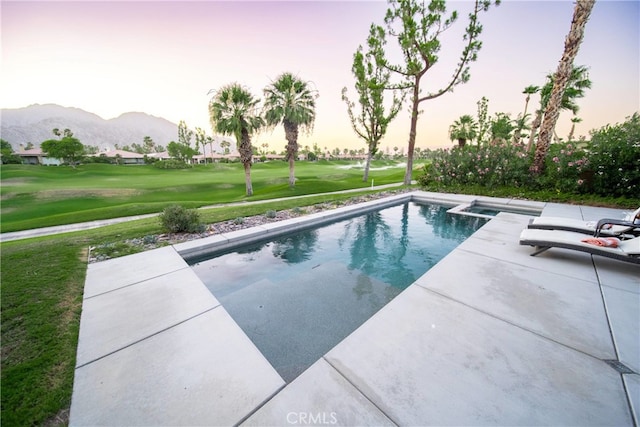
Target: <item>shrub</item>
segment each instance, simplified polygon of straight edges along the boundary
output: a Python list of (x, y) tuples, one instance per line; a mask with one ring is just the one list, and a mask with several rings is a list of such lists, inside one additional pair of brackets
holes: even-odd
[(578, 193), (588, 191), (588, 186), (585, 182), (585, 176), (589, 161), (584, 150), (577, 146), (575, 142), (551, 144), (545, 160), (545, 167), (543, 175), (539, 177), (539, 183), (542, 188), (553, 189), (557, 192), (561, 192)]
[(96, 156), (87, 156), (82, 160), (86, 163), (112, 164), (112, 159), (107, 157), (103, 155), (98, 155)]
[(187, 209), (179, 205), (172, 205), (165, 208), (159, 217), (162, 227), (167, 231), (171, 233), (184, 232), (188, 232), (190, 233), (202, 231), (203, 226), (200, 221), (200, 217), (198, 211), (194, 209)]
[(588, 156), (590, 176), (588, 183), (593, 193), (604, 196), (625, 196), (633, 198), (637, 198), (640, 193), (640, 115), (636, 112), (623, 123), (612, 126), (608, 125), (598, 130), (591, 132), (591, 139)]
[(161, 169), (183, 169), (192, 168), (192, 165), (186, 163), (182, 161), (174, 159), (170, 159), (166, 160), (159, 161), (154, 163), (154, 167)]
[(240, 225), (244, 223), (244, 218), (242, 217), (238, 217), (234, 219), (233, 222), (236, 225)]
[(157, 163), (162, 160), (155, 157), (151, 157), (146, 154), (144, 156), (144, 163), (147, 164), (153, 164)]
[(266, 218), (267, 218), (271, 219), (276, 218), (277, 214), (275, 210), (268, 210), (265, 214)]
[(440, 149), (430, 153), (432, 160), (430, 164), (425, 165), (422, 175), (418, 177), (419, 183), (424, 186), (431, 186), (463, 184), (477, 184), (492, 188), (503, 186), (523, 187), (528, 183), (530, 158), (522, 144), (512, 144), (502, 141), (494, 141), (494, 142), (477, 146), (455, 147), (451, 149)]

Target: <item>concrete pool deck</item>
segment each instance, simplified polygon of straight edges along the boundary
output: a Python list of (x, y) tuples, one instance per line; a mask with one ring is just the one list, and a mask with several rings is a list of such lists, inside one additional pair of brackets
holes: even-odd
[[(531, 258), (532, 247), (518, 245), (518, 236), (531, 217), (522, 214), (500, 213), (292, 382), (287, 385), (184, 261), (210, 250), (277, 235), (288, 230), (330, 221), (332, 214), (348, 215), (364, 206), (357, 205), (158, 249), (89, 265), (85, 286), (70, 419), (70, 425), (567, 425), (638, 425), (640, 410), (640, 266), (568, 250), (553, 249)], [(583, 206), (419, 192), (414, 192), (366, 203), (370, 209), (409, 199), (455, 206), (476, 201), (541, 212), (545, 215), (594, 220), (604, 217), (621, 217), (623, 211)]]

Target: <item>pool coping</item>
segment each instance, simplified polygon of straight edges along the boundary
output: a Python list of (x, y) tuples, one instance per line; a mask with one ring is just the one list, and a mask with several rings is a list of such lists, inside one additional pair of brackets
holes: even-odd
[(449, 207), (449, 212), (468, 216), (492, 219), (494, 216), (463, 212), (466, 208), (476, 205), (489, 206), (495, 208), (506, 208), (526, 210), (529, 214), (539, 214), (544, 207), (544, 203), (532, 201), (513, 199), (504, 199), (418, 191), (414, 191), (329, 210), (310, 214), (303, 216), (261, 225), (245, 229), (215, 235), (173, 245), (180, 255), (188, 261), (227, 250), (231, 248), (268, 239), (272, 239), (289, 233), (323, 225), (368, 212), (385, 208), (408, 202), (433, 203)]
[[(595, 215), (603, 210), (513, 199), (504, 199), (417, 191), (206, 238), (90, 265), (86, 279), (70, 424), (224, 424), (280, 425), (293, 422), (285, 417), (295, 409), (300, 423), (299, 413), (322, 414), (329, 423), (348, 424), (405, 424), (421, 420), (432, 410), (426, 403), (399, 415), (401, 404), (393, 405), (394, 394), (384, 397), (391, 387), (409, 388), (400, 381), (391, 384), (381, 368), (366, 371), (364, 376), (355, 372), (366, 367), (366, 363), (353, 364), (348, 357), (350, 345), (365, 349), (372, 344), (366, 329), (380, 318), (393, 319), (398, 316), (397, 308), (412, 303), (405, 297), (394, 300), (290, 384), (286, 385), (215, 298), (202, 292), (205, 287), (185, 262), (213, 250), (222, 250), (309, 227), (409, 201), (432, 203), (455, 207), (476, 202), (571, 216)], [(510, 250), (491, 259), (508, 258), (515, 248), (520, 259), (507, 265), (535, 276), (547, 269), (556, 277), (576, 275), (585, 283), (610, 280), (602, 292), (613, 335), (611, 348), (602, 350), (607, 358), (635, 357), (632, 343), (630, 353), (623, 348), (630, 334), (625, 325), (637, 306), (615, 312), (612, 305), (629, 304), (622, 296), (637, 293), (633, 280), (634, 270), (619, 277), (616, 264), (583, 254), (562, 254), (558, 263), (552, 257), (521, 258), (530, 249), (512, 246), (513, 230), (521, 229), (528, 217), (509, 213), (490, 223), (503, 224), (489, 238), (506, 244)], [(444, 294), (450, 307), (470, 315), (468, 311), (431, 281), (455, 256), (470, 259), (484, 256), (488, 228), (483, 227), (411, 286), (410, 294), (440, 303)], [(640, 387), (638, 373), (620, 374), (620, 385), (607, 383), (608, 389), (617, 390), (613, 404), (618, 422), (632, 425), (640, 402), (633, 395)], [(564, 343), (560, 350), (593, 365), (588, 349), (567, 349)], [(453, 413), (436, 413), (430, 423), (440, 424), (456, 420)], [(531, 327), (523, 336), (546, 343), (550, 338)], [(610, 382), (610, 373), (597, 363), (597, 368)], [(151, 302), (148, 296), (149, 288), (156, 294)], [(627, 396), (621, 405), (619, 390)], [(501, 238), (503, 228), (512, 231)], [(408, 351), (414, 344), (402, 342)], [(188, 352), (176, 343), (189, 345)], [(578, 412), (589, 412), (588, 408), (576, 408)], [(479, 417), (474, 424), (486, 424)], [(212, 359), (222, 362), (211, 367)], [(497, 244), (496, 253), (504, 248)]]

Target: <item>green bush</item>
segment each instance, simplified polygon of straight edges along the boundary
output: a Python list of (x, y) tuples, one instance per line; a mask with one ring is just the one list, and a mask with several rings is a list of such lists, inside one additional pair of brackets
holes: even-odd
[(446, 186), (454, 184), (477, 184), (492, 188), (503, 186), (522, 187), (526, 185), (529, 179), (529, 172), (530, 158), (522, 144), (512, 144), (502, 141), (494, 141), (494, 142), (477, 146), (455, 147), (451, 149), (441, 149), (431, 152), (432, 162), (424, 166), (422, 175), (418, 177), (419, 183), (424, 186)]
[(162, 169), (183, 169), (192, 168), (192, 165), (179, 160), (173, 159), (167, 159), (169, 160), (164, 160), (156, 162), (153, 164), (155, 168)]
[(612, 126), (608, 125), (598, 130), (591, 132), (591, 139), (588, 156), (590, 176), (587, 177), (587, 183), (593, 193), (604, 196), (624, 196), (637, 198), (640, 193), (640, 115), (636, 112), (623, 123)]
[(267, 210), (265, 214), (266, 218), (267, 218), (271, 219), (276, 218), (277, 214), (275, 210)]
[(87, 164), (94, 163), (106, 164), (110, 164), (112, 163), (112, 159), (107, 157), (103, 155), (100, 155), (96, 156), (87, 156), (83, 159), (83, 163)]
[(171, 233), (184, 232), (194, 233), (203, 231), (204, 226), (200, 221), (200, 217), (198, 211), (194, 209), (187, 209), (179, 205), (172, 205), (165, 208), (159, 217), (162, 226), (166, 231)]
[(585, 183), (589, 162), (586, 152), (582, 149), (574, 142), (565, 142), (551, 144), (545, 160), (545, 168), (544, 173), (537, 179), (541, 188), (552, 189), (558, 192), (580, 193), (588, 191), (588, 184)]
[(625, 197), (637, 199), (640, 192), (640, 115), (636, 113), (624, 123), (605, 127), (591, 132), (591, 141), (556, 142), (550, 145), (545, 161), (545, 168), (541, 176), (533, 177), (529, 171), (533, 152), (527, 153), (523, 145), (497, 142), (482, 145), (432, 151), (430, 155), (432, 162), (424, 167), (417, 181), (424, 187), (434, 190), (464, 186), (480, 186), (490, 190), (504, 186), (571, 194), (590, 194), (608, 197)]

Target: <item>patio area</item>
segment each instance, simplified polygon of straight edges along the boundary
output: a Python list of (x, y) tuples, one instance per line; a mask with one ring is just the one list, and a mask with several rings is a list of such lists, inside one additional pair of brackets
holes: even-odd
[[(176, 245), (89, 265), (86, 279), (70, 420), (70, 425), (585, 425), (639, 425), (640, 403), (640, 266), (563, 249), (553, 249), (531, 258), (532, 247), (518, 245), (518, 237), (531, 216), (501, 212), (291, 383), (286, 384), (184, 260), (215, 248), (229, 247), (304, 226), (309, 223), (318, 224), (363, 208), (357, 205)], [(623, 216), (621, 211), (602, 208), (422, 192), (414, 192), (366, 203), (372, 209), (409, 200), (455, 206), (477, 201), (554, 216), (591, 220)]]

